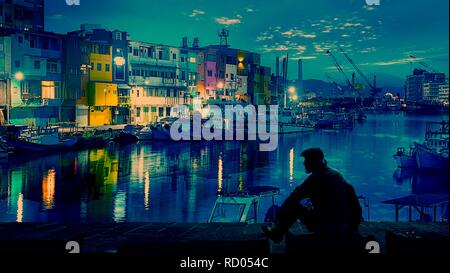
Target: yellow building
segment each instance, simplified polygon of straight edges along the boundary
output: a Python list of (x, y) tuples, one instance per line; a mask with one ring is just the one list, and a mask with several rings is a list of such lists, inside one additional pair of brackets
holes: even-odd
[[(112, 47), (110, 46), (101, 53), (88, 53), (88, 66), (85, 67), (86, 71), (86, 76), (82, 81), (82, 96), (77, 101), (77, 105), (83, 105), (88, 107), (87, 122), (89, 126), (100, 126), (112, 124), (113, 116), (113, 107), (117, 107), (119, 102), (117, 84), (112, 84)], [(95, 49), (96, 45), (91, 45), (93, 46), (92, 50), (95, 52), (100, 52)]]

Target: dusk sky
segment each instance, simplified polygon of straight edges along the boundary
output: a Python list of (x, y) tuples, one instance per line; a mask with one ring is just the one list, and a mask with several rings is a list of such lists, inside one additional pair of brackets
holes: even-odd
[[(448, 0), (380, 0), (380, 5), (367, 5), (365, 0), (278, 0), (274, 1), (258, 0), (228, 0), (224, 1), (202, 0), (195, 1), (185, 0), (144, 1), (140, 0), (81, 0), (81, 6), (67, 6), (65, 0), (46, 0), (46, 30), (62, 33), (78, 29), (81, 23), (97, 23), (108, 29), (118, 29), (129, 32), (131, 39), (173, 45), (180, 45), (182, 36), (188, 36), (191, 44), (193, 37), (199, 37), (201, 45), (218, 44), (217, 30), (224, 27), (230, 30), (229, 44), (233, 47), (261, 53), (263, 64), (274, 68), (275, 57), (289, 53), (291, 78), (296, 78), (298, 57), (304, 59), (304, 78), (325, 79), (327, 74), (341, 82), (343, 77), (337, 73), (331, 58), (325, 54), (327, 49), (332, 49), (349, 76), (353, 71), (343, 55), (337, 51), (339, 45), (347, 52), (366, 74), (378, 74), (381, 82), (389, 74), (402, 80), (415, 67), (424, 68), (419, 62), (432, 66), (434, 70), (448, 74), (449, 55)], [(410, 55), (416, 56), (411, 60)]]

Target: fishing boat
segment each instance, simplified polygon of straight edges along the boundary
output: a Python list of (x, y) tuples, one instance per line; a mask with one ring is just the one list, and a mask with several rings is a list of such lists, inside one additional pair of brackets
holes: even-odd
[(256, 187), (251, 187), (246, 190), (240, 191), (233, 193), (224, 193), (226, 194), (219, 193), (209, 218), (208, 223), (243, 223), (252, 224), (258, 222), (258, 218), (260, 206), (260, 202), (262, 198), (270, 197), (274, 206), (274, 197), (280, 193), (279, 188), (270, 186), (258, 186)]
[(144, 127), (136, 132), (135, 134), (139, 141), (148, 141), (152, 140), (152, 125), (148, 125)]
[(58, 127), (44, 127), (40, 128), (22, 128), (13, 135), (11, 135), (7, 140), (8, 146), (12, 149), (14, 153), (38, 153), (47, 152), (62, 151), (67, 150), (73, 148), (78, 141), (78, 137), (71, 137), (67, 139), (61, 139), (59, 136)]
[(278, 133), (281, 134), (302, 133), (306, 133), (313, 132), (315, 129), (314, 124), (310, 123), (303, 119), (298, 119), (296, 114), (294, 110), (289, 108), (285, 108), (279, 112), (278, 121)]
[(153, 140), (163, 140), (161, 141), (168, 140), (172, 140), (170, 133), (170, 129), (173, 123), (177, 120), (179, 119), (175, 118), (164, 118), (159, 121), (159, 122), (152, 126), (151, 131)]
[(416, 157), (417, 165), (419, 169), (432, 169), (441, 170), (448, 169), (448, 165), (449, 149), (448, 145), (449, 139), (448, 122), (445, 121), (441, 122), (427, 122), (426, 127), (426, 132), (425, 139), (424, 143), (415, 143)]
[(92, 148), (98, 148), (103, 147), (109, 144), (109, 143), (113, 143), (115, 136), (114, 132), (111, 130), (106, 130), (108, 131), (93, 129), (95, 130), (86, 130), (79, 134), (78, 134), (74, 136), (78, 136), (78, 141), (75, 145), (74, 148), (80, 150)]
[(398, 148), (397, 151), (393, 156), (396, 161), (399, 168), (413, 168), (417, 167), (416, 158), (416, 154), (415, 149), (412, 145), (407, 153), (406, 148), (402, 147)]
[(321, 115), (317, 121), (316, 126), (317, 128), (324, 129), (349, 129), (353, 128), (354, 124), (353, 120), (353, 116), (349, 115), (350, 114), (344, 113), (326, 112)]
[(447, 140), (441, 139), (429, 139), (423, 144), (415, 143), (416, 155), (417, 165), (419, 169), (448, 169), (449, 160), (448, 138)]

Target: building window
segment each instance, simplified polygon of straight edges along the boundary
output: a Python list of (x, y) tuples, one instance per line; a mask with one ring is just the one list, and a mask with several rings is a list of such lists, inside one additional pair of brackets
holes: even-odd
[(109, 64), (105, 64), (105, 71), (108, 72), (110, 71), (110, 65)]
[(122, 40), (122, 33), (120, 32), (115, 32), (115, 40)]
[(42, 89), (42, 93), (41, 95), (43, 99), (54, 99), (55, 97), (55, 85), (54, 81), (42, 81), (41, 84), (42, 84), (41, 89)]
[(23, 36), (18, 36), (18, 43), (21, 44), (23, 43)]
[(171, 108), (170, 107), (166, 107), (166, 116), (170, 116), (171, 112)]
[(136, 117), (140, 117), (141, 113), (141, 109), (142, 108), (138, 107), (136, 109)]
[(102, 71), (102, 65), (103, 64), (99, 63), (97, 65), (97, 71)]
[(160, 51), (158, 53), (159, 56), (158, 57), (161, 61), (163, 58), (163, 53), (164, 52)]
[(94, 70), (95, 69), (94, 64), (95, 63), (91, 63), (90, 69)]
[(183, 57), (180, 58), (182, 63), (183, 62), (185, 61), (185, 58)]
[(40, 69), (40, 60), (35, 60), (34, 63), (34, 68), (36, 69)]
[(213, 74), (212, 70), (208, 70), (207, 73), (208, 77), (212, 77), (213, 75)]
[(194, 57), (190, 57), (189, 59), (190, 63), (196, 63), (196, 58)]
[(158, 112), (159, 116), (159, 117), (163, 117), (164, 115), (164, 108), (163, 107), (159, 107), (158, 109), (159, 113)]
[(16, 68), (20, 68), (21, 64), (19, 60), (16, 60), (15, 62), (15, 66)]
[(58, 71), (58, 64), (56, 62), (48, 61), (47, 64), (47, 71), (51, 73), (57, 73)]
[(177, 57), (176, 53), (173, 53), (173, 60), (176, 60), (177, 58)]
[(139, 50), (137, 49), (133, 49), (133, 56), (139, 56)]

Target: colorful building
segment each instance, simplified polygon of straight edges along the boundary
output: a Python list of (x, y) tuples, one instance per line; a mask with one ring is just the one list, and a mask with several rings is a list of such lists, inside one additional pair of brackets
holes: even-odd
[(8, 31), (3, 30), (0, 36), (0, 107), (11, 124), (17, 124), (35, 126), (45, 126), (59, 121), (61, 112), (61, 103), (64, 89), (63, 78), (63, 36), (58, 34), (45, 32), (19, 31), (10, 30)]
[(127, 89), (127, 67), (126, 46), (127, 36), (125, 32), (117, 31), (110, 31), (103, 29), (98, 25), (82, 25), (81, 30), (68, 33), (66, 40), (66, 75), (67, 93), (66, 100), (69, 106), (74, 105), (75, 115), (68, 118), (75, 120), (78, 126), (97, 126), (114, 124), (116, 120), (120, 122), (126, 119), (127, 112), (119, 112), (119, 84), (123, 89)]

